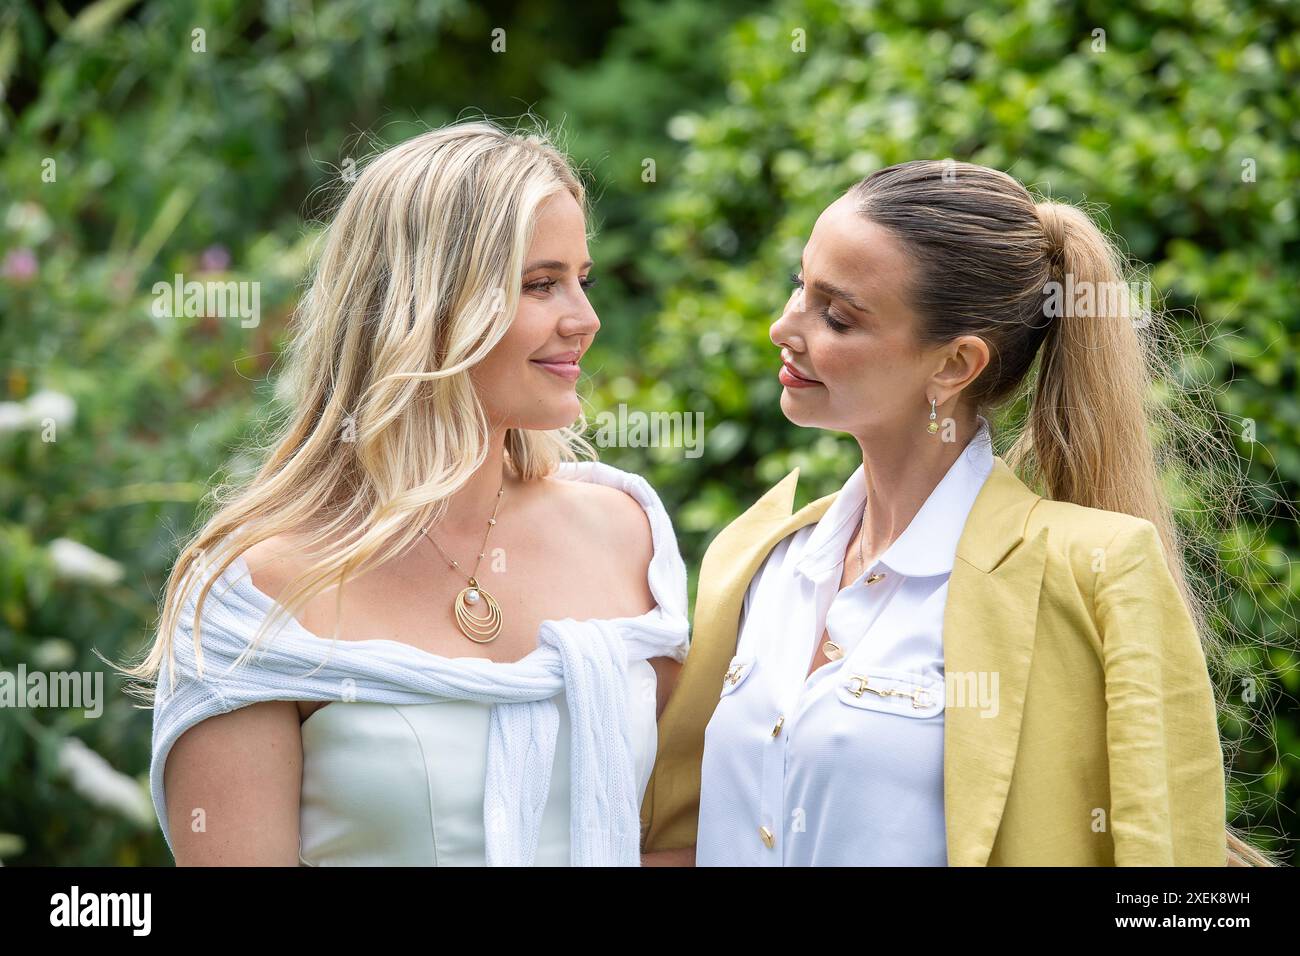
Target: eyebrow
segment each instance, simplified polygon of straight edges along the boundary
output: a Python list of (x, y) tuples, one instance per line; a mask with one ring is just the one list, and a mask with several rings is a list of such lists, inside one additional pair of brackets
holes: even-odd
[[(870, 311), (856, 298), (846, 290), (828, 281), (819, 279), (812, 283), (814, 288), (829, 296), (843, 300), (859, 310), (865, 312)], [(803, 261), (801, 257), (800, 265), (801, 271), (805, 271)]]
[[(526, 266), (523, 270), (524, 274), (540, 269), (544, 269), (562, 271), (566, 271), (568, 267), (566, 263), (556, 260), (540, 260)], [(587, 260), (579, 266), (579, 270), (588, 269), (593, 265), (592, 260)]]

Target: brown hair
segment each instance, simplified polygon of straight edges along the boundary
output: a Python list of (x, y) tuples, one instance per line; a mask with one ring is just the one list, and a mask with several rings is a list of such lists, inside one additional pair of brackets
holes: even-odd
[[(874, 172), (848, 190), (860, 214), (896, 235), (910, 254), (915, 272), (909, 299), (921, 322), (920, 340), (933, 346), (963, 335), (978, 335), (990, 346), (990, 363), (962, 395), (978, 409), (999, 406), (1022, 394), (1037, 360), (1026, 423), (1007, 454), (1008, 463), (1052, 499), (1137, 516), (1151, 521), (1159, 532), (1170, 568), (1198, 628), (1208, 661), (1222, 661), (1227, 648), (1207, 622), (1207, 606), (1189, 585), (1182, 538), (1159, 480), (1162, 459), (1152, 439), (1153, 428), (1174, 435), (1182, 422), (1174, 408), (1151, 402), (1153, 382), (1167, 378), (1162, 358), (1171, 342), (1152, 309), (1134, 294), (1125, 257), (1085, 211), (1063, 202), (1037, 201), (1021, 183), (1003, 172), (977, 165), (949, 160), (907, 162)], [(1227, 825), (1228, 865), (1277, 865)], [(1083, 308), (1073, 309), (1072, 289), (1083, 290)], [(1060, 291), (1066, 291), (1067, 313), (1060, 312)], [(1204, 432), (1198, 424), (1196, 433), (1204, 454)]]

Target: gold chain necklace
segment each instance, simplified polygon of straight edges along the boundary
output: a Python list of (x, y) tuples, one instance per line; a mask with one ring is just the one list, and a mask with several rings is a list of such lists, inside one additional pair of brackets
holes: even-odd
[[(861, 532), (859, 536), (858, 549), (861, 572), (865, 572), (867, 569), (862, 550), (863, 539), (865, 536), (865, 511), (864, 509), (862, 528)], [(867, 585), (873, 584), (885, 577), (885, 573), (881, 572), (877, 572), (867, 577), (864, 583)]]
[[(860, 573), (866, 571), (866, 564), (863, 549), (863, 540), (865, 536), (865, 506), (858, 532), (858, 544), (857, 548), (859, 560)], [(843, 657), (843, 650), (839, 645), (829, 639), (823, 642), (822, 651), (828, 660), (837, 660)], [(870, 585), (884, 578), (884, 573), (875, 573), (866, 579), (865, 584)]]
[[(829, 662), (843, 658), (843, 649), (836, 642), (826, 639), (822, 646), (822, 652)], [(862, 549), (862, 539), (865, 528), (865, 510), (859, 530), (858, 551), (860, 568), (865, 569), (865, 561)]]
[(858, 551), (860, 570), (865, 570), (865, 560), (862, 547), (865, 534), (865, 509), (860, 527), (858, 538)]
[[(496, 517), (504, 492), (504, 479), (492, 515), (488, 520), (488, 525), (474, 569), (474, 573), (468, 576), (468, 586), (460, 591), (455, 599), (453, 607), (457, 625), (471, 641), (481, 644), (489, 643), (497, 638), (502, 628), (502, 615), (498, 604), (490, 593), (483, 589), (475, 579), (479, 565), (485, 554), (486, 542), (492, 528), (497, 523)], [(421, 528), (421, 533), (430, 540), (455, 571), (460, 571), (459, 563), (448, 557), (426, 529)], [(474, 614), (471, 609), (476, 608), (481, 602), (487, 614), (481, 616)]]

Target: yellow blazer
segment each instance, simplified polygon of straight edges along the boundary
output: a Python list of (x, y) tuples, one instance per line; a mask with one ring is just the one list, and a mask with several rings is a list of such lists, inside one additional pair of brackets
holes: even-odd
[[(997, 686), (996, 707), (954, 706), (951, 689), (944, 724), (944, 799), (948, 865), (1226, 865), (1225, 772), (1213, 692), (1200, 640), (1165, 560), (1155, 527), (1145, 519), (1044, 499), (1029, 490), (999, 456), (973, 506), (958, 544), (944, 615), (943, 644), (947, 684)], [(797, 468), (714, 538), (701, 565), (690, 650), (659, 723), (659, 751), (641, 810), (645, 851), (690, 847), (696, 843), (704, 731), (719, 699), (725, 670), (735, 653), (743, 596), (762, 562), (780, 540), (822, 517), (836, 495), (826, 496), (791, 514), (798, 477)]]

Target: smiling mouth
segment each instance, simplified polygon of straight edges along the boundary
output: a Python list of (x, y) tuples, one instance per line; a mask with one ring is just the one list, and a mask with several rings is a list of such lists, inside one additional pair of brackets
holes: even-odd
[(565, 359), (548, 361), (540, 360), (530, 360), (531, 363), (561, 378), (571, 382), (577, 380), (581, 372), (580, 366), (576, 360)]
[(785, 373), (797, 383), (813, 385), (822, 384), (820, 381), (799, 374), (789, 363), (782, 361), (782, 367)]

